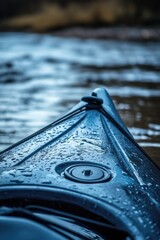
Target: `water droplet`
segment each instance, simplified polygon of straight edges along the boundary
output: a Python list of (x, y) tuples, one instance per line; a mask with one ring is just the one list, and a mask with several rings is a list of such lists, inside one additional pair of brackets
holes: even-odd
[(11, 180), (10, 181), (10, 182), (21, 183), (25, 182), (22, 180), (17, 179), (13, 179)]
[(151, 186), (152, 186), (152, 183), (149, 183), (146, 185)]
[(51, 184), (52, 182), (51, 181), (46, 179), (45, 181), (45, 179), (40, 182), (43, 184)]
[(23, 172), (22, 175), (27, 177), (31, 177), (32, 175), (32, 173), (30, 172)]

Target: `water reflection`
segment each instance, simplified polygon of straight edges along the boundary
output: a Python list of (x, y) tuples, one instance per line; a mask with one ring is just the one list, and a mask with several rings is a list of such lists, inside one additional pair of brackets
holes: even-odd
[(160, 144), (160, 124), (159, 120), (160, 112), (159, 108), (160, 94), (160, 50), (158, 42), (149, 42), (145, 43), (139, 42), (115, 41), (66, 38), (55, 37), (50, 35), (6, 33), (0, 35), (0, 150), (21, 139), (53, 121), (72, 107), (82, 96), (87, 94), (96, 87), (102, 86), (106, 87), (113, 98), (124, 121), (127, 125), (135, 138), (150, 155), (158, 162), (160, 154), (159, 150)]

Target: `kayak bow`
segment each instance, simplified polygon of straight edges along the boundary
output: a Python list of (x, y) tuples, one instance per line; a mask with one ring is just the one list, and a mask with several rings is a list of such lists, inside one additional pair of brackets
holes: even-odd
[[(23, 231), (23, 220), (30, 232), (34, 232), (35, 240), (44, 235), (46, 239), (160, 239), (160, 171), (150, 158), (135, 141), (130, 133), (120, 118), (110, 97), (105, 89), (100, 88), (93, 91), (91, 96), (85, 97), (69, 112), (61, 118), (48, 126), (10, 147), (0, 154), (0, 222), (4, 227), (0, 227), (0, 233), (4, 237), (0, 239), (7, 240), (22, 229)], [(5, 231), (5, 227), (11, 228), (10, 234)], [(38, 224), (43, 225), (44, 229), (40, 228)], [(12, 232), (12, 228), (17, 229)], [(14, 237), (18, 240), (22, 238)], [(12, 220), (16, 218), (16, 222)]]

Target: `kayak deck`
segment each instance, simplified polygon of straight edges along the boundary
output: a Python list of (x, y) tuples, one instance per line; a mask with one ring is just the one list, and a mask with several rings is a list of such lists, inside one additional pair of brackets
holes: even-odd
[[(73, 192), (78, 192), (82, 194), (86, 194), (92, 198), (105, 203), (107, 207), (107, 212), (109, 210), (124, 222), (128, 221), (127, 226), (130, 230), (138, 239), (142, 239), (149, 235), (154, 236), (158, 236), (160, 227), (158, 220), (160, 216), (160, 210), (159, 206), (160, 196), (160, 171), (142, 149), (138, 146), (120, 118), (106, 90), (104, 89), (97, 89), (92, 92), (92, 96), (83, 98), (81, 102), (62, 118), (53, 123), (29, 137), (12, 146), (0, 154), (0, 188), (2, 192), (7, 188), (11, 195), (14, 197), (12, 192), (8, 186), (12, 186), (15, 192), (18, 192), (18, 188), (22, 189), (22, 185), (29, 192), (28, 185), (33, 187), (35, 185), (55, 189), (61, 188)], [(151, 233), (148, 227), (154, 225), (155, 230)]]

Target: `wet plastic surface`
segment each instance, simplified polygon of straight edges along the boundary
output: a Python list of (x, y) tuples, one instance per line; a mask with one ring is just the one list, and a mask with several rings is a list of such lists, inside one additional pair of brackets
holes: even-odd
[[(109, 214), (114, 215), (115, 219), (120, 222), (135, 239), (158, 239), (160, 235), (160, 208), (159, 204), (160, 200), (160, 171), (144, 152), (138, 147), (119, 117), (107, 92), (103, 89), (96, 89), (95, 91), (98, 97), (103, 99), (103, 105), (89, 107), (87, 103), (83, 101), (79, 104), (66, 116), (30, 137), (24, 140), (5, 151), (0, 154), (0, 185), (0, 200), (2, 203), (6, 199), (15, 199), (17, 196), (21, 198), (34, 198), (39, 191), (39, 198), (44, 199), (43, 192), (49, 192), (45, 197), (50, 201), (56, 198), (70, 202), (74, 201), (80, 206), (93, 212), (95, 212), (107, 219)], [(103, 166), (108, 170), (112, 177), (109, 181), (105, 181), (97, 183), (86, 183), (72, 180), (65, 177), (65, 169), (76, 162), (79, 164), (83, 162), (84, 164), (88, 163)], [(90, 178), (89, 172), (85, 174), (85, 178)], [(91, 201), (95, 201), (95, 205), (93, 206)], [(23, 185), (26, 190), (23, 192)], [(12, 186), (15, 192), (12, 193)], [(108, 115), (112, 117), (109, 120)], [(113, 117), (114, 121), (110, 121)], [(37, 185), (36, 189), (33, 185)], [(57, 193), (61, 190), (61, 194)], [(117, 125), (113, 122), (116, 121)]]

